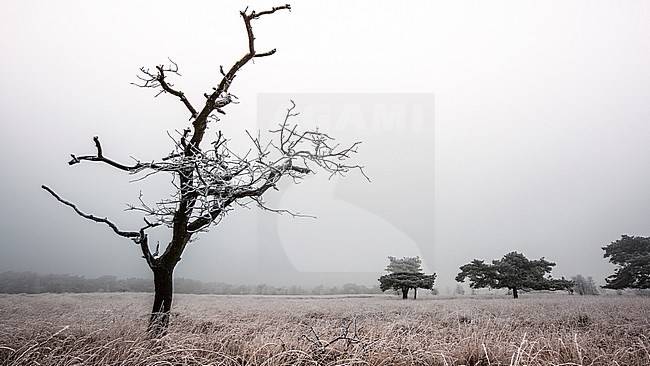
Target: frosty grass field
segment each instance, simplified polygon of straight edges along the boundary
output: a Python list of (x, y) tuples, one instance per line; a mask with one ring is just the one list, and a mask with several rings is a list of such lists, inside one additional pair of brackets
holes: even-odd
[(650, 296), (572, 296), (564, 294), (525, 294), (516, 301), (505, 295), (487, 296), (430, 297), (413, 301), (390, 296), (356, 297), (281, 297), (176, 295), (173, 319), (168, 335), (160, 339), (148, 339), (144, 333), (153, 294), (72, 294), (0, 295), (0, 365), (363, 365), (650, 365)]

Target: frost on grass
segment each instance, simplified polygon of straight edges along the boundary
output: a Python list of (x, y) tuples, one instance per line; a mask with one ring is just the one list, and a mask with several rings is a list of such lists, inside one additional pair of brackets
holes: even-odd
[(650, 300), (646, 297), (602, 297), (594, 298), (546, 295), (532, 296), (518, 300), (472, 297), (404, 302), (388, 297), (358, 298), (301, 298), (180, 295), (178, 299), (168, 335), (155, 341), (144, 336), (147, 320), (143, 315), (151, 299), (149, 294), (84, 294), (80, 295), (0, 295), (0, 365), (73, 365), (77, 364), (122, 365), (338, 365), (342, 364), (399, 365), (646, 365), (650, 364)]

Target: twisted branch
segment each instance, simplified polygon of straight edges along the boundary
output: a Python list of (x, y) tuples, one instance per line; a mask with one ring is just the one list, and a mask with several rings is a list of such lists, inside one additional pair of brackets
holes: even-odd
[(145, 230), (160, 225), (157, 223), (150, 223), (146, 221), (147, 225), (142, 228), (138, 231), (124, 231), (119, 229), (116, 224), (105, 218), (98, 217), (91, 214), (87, 214), (78, 209), (76, 205), (60, 197), (59, 195), (46, 185), (42, 185), (41, 188), (45, 190), (63, 204), (70, 207), (80, 216), (89, 220), (100, 223), (103, 223), (107, 225), (118, 235), (130, 239), (139, 244), (143, 236)]
[(151, 268), (157, 265), (157, 260), (151, 253), (148, 244), (148, 236), (145, 231), (148, 229), (153, 228), (160, 225), (160, 223), (152, 223), (144, 219), (146, 225), (137, 231), (124, 231), (119, 229), (118, 226), (106, 218), (97, 217), (91, 214), (87, 214), (83, 212), (74, 204), (62, 198), (54, 191), (46, 185), (42, 185), (41, 188), (48, 192), (56, 199), (63, 204), (72, 208), (79, 216), (92, 221), (105, 224), (111, 228), (117, 235), (130, 239), (140, 246), (143, 253), (143, 257)]
[(181, 76), (178, 66), (173, 60), (169, 59), (171, 64), (166, 67), (163, 65), (156, 66), (157, 73), (155, 74), (141, 66), (140, 71), (144, 76), (137, 75), (138, 78), (143, 84), (131, 83), (133, 85), (144, 88), (159, 88), (163, 89), (156, 95), (156, 97), (164, 92), (171, 94), (179, 98), (190, 112), (191, 114), (191, 118), (196, 118), (198, 114), (196, 110), (189, 101), (182, 91), (174, 89), (172, 84), (167, 82), (165, 73), (168, 72)]
[(74, 165), (79, 163), (84, 160), (88, 161), (103, 162), (118, 169), (132, 173), (136, 173), (145, 169), (151, 169), (159, 171), (163, 171), (167, 170), (164, 165), (153, 163), (142, 163), (138, 161), (135, 165), (129, 166), (119, 163), (111, 159), (107, 158), (103, 155), (103, 150), (98, 135), (93, 138), (97, 152), (96, 155), (90, 155), (78, 156), (71, 154), (72, 159), (67, 163), (70, 165)]

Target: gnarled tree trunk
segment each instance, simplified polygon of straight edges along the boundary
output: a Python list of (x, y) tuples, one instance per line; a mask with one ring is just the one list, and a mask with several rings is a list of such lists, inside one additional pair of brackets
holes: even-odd
[(164, 335), (169, 323), (170, 312), (172, 303), (173, 293), (173, 274), (174, 266), (169, 267), (161, 265), (152, 269), (154, 276), (154, 301), (148, 327), (148, 331), (151, 336), (158, 337)]
[(517, 299), (518, 297), (518, 291), (516, 287), (514, 287), (512, 288), (513, 298)]
[(410, 288), (408, 287), (403, 287), (402, 290), (402, 299), (407, 299), (408, 297), (408, 293)]

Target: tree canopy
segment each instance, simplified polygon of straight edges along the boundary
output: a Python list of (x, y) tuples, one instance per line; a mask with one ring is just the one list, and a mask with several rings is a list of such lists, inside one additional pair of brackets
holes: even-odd
[(602, 248), (605, 251), (604, 258), (609, 258), (610, 262), (618, 266), (615, 270), (614, 274), (607, 277), (605, 288), (616, 289), (632, 288), (641, 289), (645, 289), (650, 288), (650, 237), (631, 236), (623, 235), (621, 239), (617, 240)]
[(421, 266), (422, 262), (419, 256), (398, 258), (393, 256), (389, 256), (389, 264), (385, 270), (390, 273), (403, 272), (415, 273), (422, 272)]
[(518, 291), (545, 290), (567, 290), (573, 286), (573, 282), (563, 279), (554, 279), (549, 276), (544, 277), (550, 273), (555, 264), (544, 259), (532, 260), (527, 259), (523, 254), (514, 251), (503, 256), (503, 258), (498, 260), (493, 260), (491, 264), (485, 263), (484, 260), (475, 259), (471, 262), (460, 267), (461, 272), (456, 277), (456, 281), (463, 282), (469, 278), (471, 288), (493, 288), (497, 289), (502, 288), (506, 288), (512, 291), (514, 298), (518, 298)]
[(385, 270), (390, 273), (382, 276), (378, 279), (380, 283), (380, 288), (382, 292), (391, 289), (397, 291), (401, 291), (403, 299), (407, 299), (409, 290), (414, 289), (414, 299), (417, 299), (417, 288), (432, 289), (435, 281), (436, 274), (427, 275), (423, 273), (421, 266), (421, 260), (419, 256), (398, 258), (389, 255), (389, 264)]

